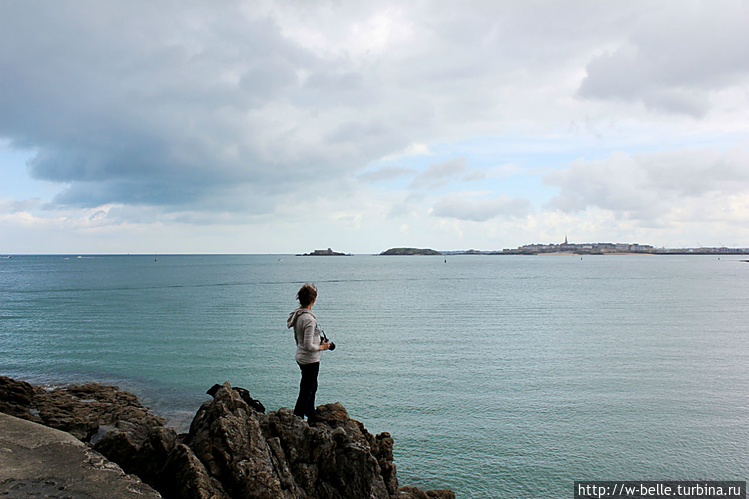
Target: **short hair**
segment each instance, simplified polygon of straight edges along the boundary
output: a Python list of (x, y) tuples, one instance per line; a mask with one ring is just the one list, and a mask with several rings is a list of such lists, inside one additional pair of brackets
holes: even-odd
[(312, 302), (316, 300), (317, 294), (317, 290), (315, 284), (311, 283), (305, 283), (299, 290), (296, 297), (302, 307), (308, 307)]

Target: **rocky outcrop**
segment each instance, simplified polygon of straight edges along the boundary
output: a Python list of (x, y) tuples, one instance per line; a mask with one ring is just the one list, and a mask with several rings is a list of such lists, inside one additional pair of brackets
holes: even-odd
[(406, 255), (441, 255), (441, 253), (432, 249), (424, 248), (391, 248), (379, 254), (385, 256), (391, 256), (395, 255), (399, 256)]
[(31, 420), (37, 419), (35, 422), (41, 422), (40, 419), (31, 412), (31, 404), (35, 394), (35, 388), (27, 382), (17, 381), (0, 375), (0, 412), (24, 419)]
[(320, 415), (330, 421), (310, 425), (285, 408), (269, 412), (244, 389), (231, 387), (229, 383), (213, 386), (209, 392), (213, 398), (202, 405), (194, 418), (188, 433), (179, 435), (140, 405), (134, 395), (101, 385), (85, 385), (47, 390), (0, 377), (0, 411), (69, 431), (130, 473), (134, 474), (169, 498), (345, 498), (389, 499), (393, 498), (434, 499), (456, 497), (450, 490), (423, 491), (413, 487), (399, 487), (393, 456), (393, 440), (387, 432), (371, 435), (360, 422), (350, 418), (341, 403), (319, 406)]
[(116, 425), (129, 425), (139, 427), (162, 427), (166, 420), (150, 413), (140, 403), (134, 394), (120, 390), (115, 386), (109, 386), (93, 383), (48, 389), (44, 387), (33, 386), (28, 383), (0, 376), (0, 411), (17, 417), (35, 422), (70, 433), (84, 442), (96, 440), (98, 435)]

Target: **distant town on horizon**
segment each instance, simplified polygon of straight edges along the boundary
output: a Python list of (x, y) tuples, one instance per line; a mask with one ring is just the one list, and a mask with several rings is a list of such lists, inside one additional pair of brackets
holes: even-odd
[(620, 254), (658, 254), (663, 255), (674, 254), (749, 254), (749, 248), (709, 247), (687, 248), (657, 248), (651, 245), (635, 243), (610, 243), (606, 242), (588, 243), (569, 243), (566, 237), (562, 244), (530, 244), (511, 249), (507, 248), (500, 251), (478, 251), (474, 250), (441, 252), (445, 254), (506, 254), (511, 255), (560, 254), (567, 253), (585, 255)]
[[(508, 248), (501, 250), (446, 250), (440, 251), (429, 248), (401, 247), (393, 247), (378, 254), (382, 256), (390, 256), (419, 255), (423, 256), (436, 255), (523, 255), (556, 254), (596, 255), (615, 254), (645, 254), (668, 255), (720, 255), (724, 254), (741, 255), (749, 255), (749, 248), (709, 247), (687, 248), (657, 248), (651, 245), (635, 243), (608, 243), (604, 242), (590, 243), (569, 243), (565, 236), (565, 242), (558, 244), (531, 244), (520, 246), (514, 249)], [(316, 250), (310, 253), (299, 254), (296, 256), (351, 256), (351, 253), (340, 253), (329, 248), (325, 250)]]

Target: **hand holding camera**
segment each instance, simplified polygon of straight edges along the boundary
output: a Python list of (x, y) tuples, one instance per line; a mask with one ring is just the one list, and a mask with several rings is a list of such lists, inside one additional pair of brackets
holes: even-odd
[(326, 349), (333, 351), (336, 347), (335, 343), (331, 342), (327, 337), (321, 327), (320, 329), (321, 339), (322, 343), (327, 344), (328, 344), (328, 348)]

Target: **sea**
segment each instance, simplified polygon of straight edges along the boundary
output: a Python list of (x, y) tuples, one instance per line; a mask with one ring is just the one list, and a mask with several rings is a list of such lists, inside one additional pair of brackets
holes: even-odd
[(294, 406), (300, 378), (293, 337), (285, 319), (296, 306), (295, 293), (304, 282), (315, 282), (319, 293), (313, 312), (337, 348), (322, 355), (317, 404), (339, 402), (373, 434), (388, 431), (395, 440), (395, 461), (399, 483), (427, 489), (450, 488), (461, 498), (572, 498), (574, 481), (633, 480), (746, 480), (749, 475), (749, 265), (741, 256), (579, 255), (506, 256), (502, 255), (300, 257), (292, 255), (49, 255), (0, 258), (0, 374), (38, 384), (53, 385), (94, 381), (115, 384), (138, 395), (144, 404), (184, 432), (214, 382), (245, 387), (270, 410)]

